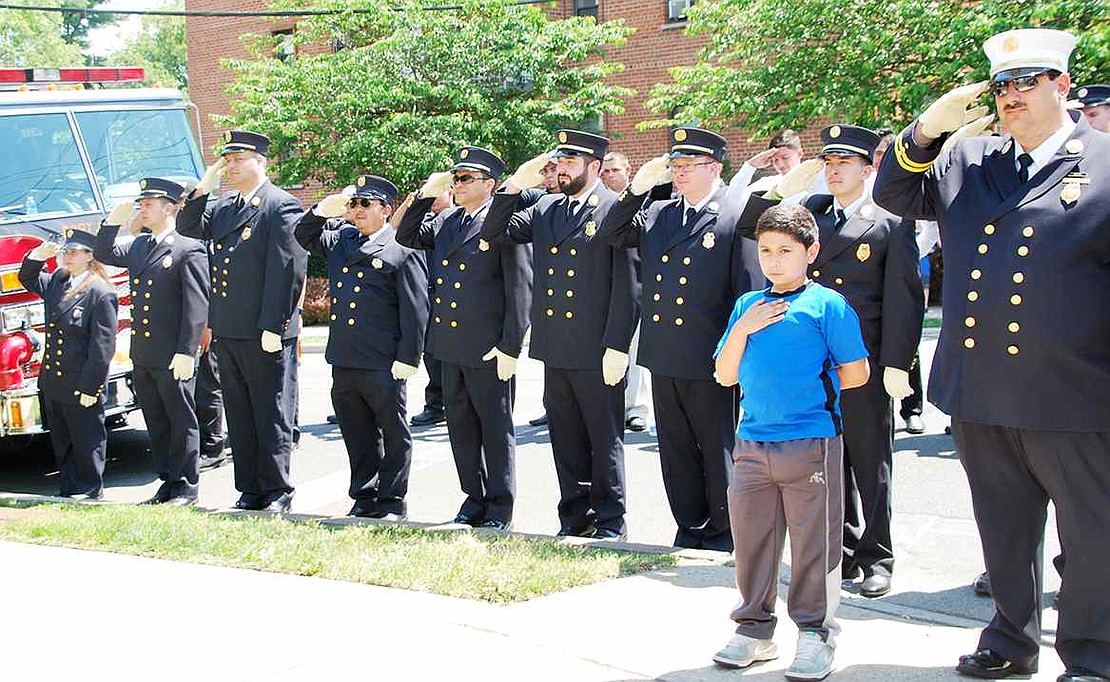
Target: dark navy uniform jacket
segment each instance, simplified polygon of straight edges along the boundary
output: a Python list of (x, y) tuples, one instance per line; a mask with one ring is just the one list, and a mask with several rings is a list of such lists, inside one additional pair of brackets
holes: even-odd
[(24, 288), (43, 297), (45, 310), (46, 342), (38, 383), (43, 396), (60, 403), (79, 405), (79, 392), (101, 398), (116, 348), (118, 299), (111, 285), (95, 279), (82, 292), (67, 300), (63, 299), (70, 277), (68, 272), (60, 269), (50, 274), (43, 272), (44, 262), (24, 258), (18, 276)]
[[(424, 254), (396, 243), (394, 228), (387, 225), (382, 229), (387, 232), (372, 239), (362, 236), (354, 226), (341, 220), (330, 221), (308, 210), (295, 230), (300, 245), (327, 260), (330, 285), (330, 330), (326, 353), (326, 361), (336, 367), (376, 370), (389, 370), (395, 360), (413, 366), (419, 365), (429, 313), (427, 267)], [(324, 229), (329, 222), (335, 229)]]
[(98, 232), (95, 256), (100, 262), (128, 269), (132, 306), (131, 360), (135, 365), (167, 370), (175, 353), (196, 357), (201, 332), (207, 320), (209, 293), (207, 271), (208, 261), (203, 242), (174, 233), (167, 234), (161, 243), (156, 243), (153, 234), (142, 234), (127, 244), (115, 246), (114, 242), (120, 227), (104, 225)]
[(530, 248), (526, 245), (510, 243), (492, 244), (479, 237), (489, 203), (480, 208), (464, 228), (465, 208), (456, 207), (445, 210), (430, 220), (423, 219), (435, 198), (417, 199), (406, 213), (397, 231), (397, 242), (412, 248), (431, 251), (432, 269), (432, 309), (427, 350), (439, 361), (471, 367), (493, 366), (480, 358), (495, 346), (512, 357), (519, 356), (527, 327), (532, 290), (532, 268)]
[(226, 193), (207, 207), (207, 195), (188, 199), (178, 218), (177, 231), (183, 235), (209, 241), (211, 296), (209, 311), (209, 324), (215, 337), (243, 339), (258, 338), (263, 330), (278, 334), (286, 339), (295, 338), (300, 332), (299, 302), (306, 274), (307, 255), (294, 240), (293, 231), (304, 211), (296, 198), (267, 181), (258, 190), (253, 198), (240, 207), (237, 192)]
[(532, 294), (530, 356), (554, 368), (600, 371), (605, 348), (627, 352), (639, 315), (639, 284), (635, 275), (636, 252), (632, 249), (614, 249), (596, 234), (606, 215), (616, 204), (616, 195), (600, 182), (572, 219), (566, 219), (568, 197), (562, 194), (545, 195), (529, 207), (520, 210), (521, 196), (502, 193), (495, 194), (480, 233), (481, 238), (492, 244), (510, 243), (533, 243), (534, 286)]
[(1018, 179), (1013, 140), (1008, 136), (964, 138), (941, 156), (942, 138), (925, 149), (912, 142), (913, 124), (901, 133), (881, 166), (874, 193), (878, 203), (907, 217), (939, 221), (945, 262), (943, 293), (944, 320), (930, 378), (929, 399), (943, 411), (961, 420), (1021, 428), (1079, 431), (1104, 431), (1110, 428), (1110, 332), (1110, 179), (1106, 161), (1110, 156), (1110, 135), (1095, 131), (1079, 115), (1077, 127), (1051, 159), (1023, 186)]
[(755, 242), (740, 235), (736, 228), (739, 215), (738, 207), (727, 199), (727, 186), (715, 192), (692, 223), (682, 226), (684, 205), (681, 198), (653, 202), (641, 210), (645, 198), (626, 191), (602, 223), (598, 236), (619, 248), (638, 247), (641, 260), (642, 283), (641, 304), (642, 314), (640, 343), (637, 362), (660, 376), (711, 381), (714, 369), (713, 353), (738, 297), (745, 292), (762, 287), (764, 279), (759, 266)]

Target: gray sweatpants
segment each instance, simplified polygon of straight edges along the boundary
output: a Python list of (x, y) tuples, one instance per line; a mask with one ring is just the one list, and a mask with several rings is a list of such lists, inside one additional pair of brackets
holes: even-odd
[(738, 623), (737, 632), (758, 639), (771, 639), (776, 625), (775, 608), (780, 564), (788, 528), (791, 551), (791, 578), (787, 599), (788, 613), (800, 630), (817, 632), (831, 645), (839, 627), (834, 617), (839, 601), (843, 507), (843, 467), (840, 437), (767, 442), (737, 439), (733, 452), (733, 473), (728, 499), (735, 550), (736, 582), (742, 598), (730, 615)]

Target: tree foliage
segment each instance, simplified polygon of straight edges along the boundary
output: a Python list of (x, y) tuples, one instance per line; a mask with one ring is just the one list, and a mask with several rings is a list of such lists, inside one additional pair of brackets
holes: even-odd
[[(108, 55), (105, 60), (106, 65), (123, 66), (142, 66), (146, 71), (146, 86), (159, 83), (166, 87), (186, 88), (188, 83), (187, 70), (187, 46), (185, 32), (185, 18), (178, 16), (143, 16), (141, 23), (141, 30), (123, 45), (121, 49)], [(172, 0), (160, 9), (184, 9), (184, 0)]]
[[(314, 178), (331, 187), (348, 184), (357, 173), (368, 172), (386, 176), (402, 187), (412, 187), (431, 172), (445, 168), (460, 145), (480, 145), (496, 150), (510, 166), (533, 156), (552, 143), (552, 133), (558, 126), (600, 119), (600, 115), (622, 113), (622, 100), (632, 92), (604, 81), (624, 66), (604, 59), (607, 47), (620, 45), (631, 31), (620, 22), (595, 23), (592, 18), (551, 19), (540, 6), (515, 5), (509, 0), (462, 0), (454, 11), (424, 11), (416, 0), (317, 0), (312, 6), (371, 11), (302, 19), (294, 36), (299, 54), (283, 61), (272, 57), (278, 38), (254, 35), (249, 43), (253, 59), (224, 62), (234, 73), (232, 115), (218, 122), (265, 130), (279, 156), (278, 175), (284, 184)], [(286, 0), (282, 7), (303, 6), (307, 3)]]
[[(90, 30), (108, 24), (114, 23), (119, 20), (119, 16), (109, 12), (67, 12), (62, 14), (61, 37), (65, 42), (77, 46), (82, 49), (88, 47), (88, 34)], [(61, 0), (61, 2), (54, 2), (53, 6), (69, 7), (81, 9), (89, 9), (99, 4), (101, 0)]]
[(1104, 82), (1110, 69), (1110, 4), (1104, 0), (858, 0), (849, 4), (838, 0), (714, 0), (693, 5), (687, 32), (706, 35), (709, 41), (694, 65), (671, 69), (673, 83), (656, 85), (646, 106), (667, 116), (645, 123), (643, 127), (659, 127), (693, 121), (717, 127), (737, 126), (758, 137), (784, 127), (802, 127), (820, 117), (871, 126), (904, 124), (934, 99), (956, 85), (987, 78), (989, 65), (980, 46), (992, 34), (1013, 28), (1039, 27), (1069, 30), (1081, 38), (1070, 62), (1074, 82)]
[[(79, 65), (85, 63), (78, 46), (67, 42), (62, 38), (63, 26), (62, 15), (58, 13), (21, 10), (2, 10), (0, 14), (0, 65), (19, 67), (54, 67)], [(58, 7), (63, 3), (58, 0), (40, 0), (39, 5), (46, 7)]]

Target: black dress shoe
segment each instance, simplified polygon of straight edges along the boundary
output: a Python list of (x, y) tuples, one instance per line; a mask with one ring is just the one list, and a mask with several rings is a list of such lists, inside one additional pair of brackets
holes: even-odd
[(594, 539), (605, 540), (623, 541), (627, 539), (627, 534), (617, 530), (605, 528), (598, 528), (590, 537)]
[(985, 571), (976, 577), (972, 584), (973, 591), (976, 595), (984, 597), (992, 597), (992, 592), (989, 573)]
[(159, 491), (149, 498), (137, 504), (141, 506), (159, 505), (165, 503), (169, 498), (167, 495)]
[(904, 420), (906, 425), (905, 429), (908, 434), (921, 434), (925, 432), (925, 425), (920, 415), (912, 414)]
[(338, 419), (336, 415), (332, 414), (327, 416), (326, 420), (328, 424), (338, 424)]
[(168, 498), (162, 504), (163, 506), (176, 507), (181, 507), (194, 506), (197, 502), (197, 497), (194, 495), (181, 495)]
[(504, 532), (508, 532), (511, 528), (511, 522), (509, 522), (497, 519), (488, 519), (474, 526), (476, 528), (487, 529)]
[(1085, 668), (1073, 668), (1056, 678), (1058, 682), (1106, 682), (1110, 677), (1104, 676)]
[(347, 515), (353, 517), (369, 518), (378, 510), (375, 502), (371, 500), (357, 500), (354, 504)]
[(475, 527), (479, 524), (478, 520), (460, 513), (452, 519), (451, 524), (465, 525)]
[(95, 501), (103, 499), (104, 495), (103, 490), (87, 493), (81, 493), (66, 495), (64, 496), (76, 501)]
[(592, 537), (596, 530), (592, 524), (581, 527), (571, 527), (565, 526), (560, 529), (557, 534), (557, 537)]
[(646, 420), (642, 417), (638, 416), (634, 416), (627, 419), (624, 426), (630, 431), (637, 432), (642, 432), (647, 429)]
[(841, 570), (841, 575), (842, 581), (852, 581), (854, 580), (862, 575), (862, 570), (858, 565), (851, 561), (842, 561)]
[(548, 424), (548, 418), (546, 412), (540, 416), (536, 418), (529, 420), (529, 425), (534, 426), (544, 426)]
[(860, 594), (867, 598), (877, 598), (885, 595), (891, 590), (892, 582), (891, 576), (883, 574), (876, 573), (871, 575), (866, 576), (860, 586)]
[(411, 418), (410, 423), (411, 426), (427, 426), (441, 423), (446, 421), (445, 413), (443, 410), (425, 409), (423, 412)]
[(973, 654), (961, 656), (955, 670), (964, 675), (986, 679), (1001, 679), (1016, 675), (1028, 675), (1035, 674), (1038, 669), (1037, 663), (1022, 665), (1005, 658), (989, 649), (980, 649)]
[(261, 497), (252, 493), (243, 493), (236, 502), (233, 508), (241, 510), (258, 510), (262, 509), (264, 505)]
[(385, 511), (379, 509), (368, 515), (369, 517), (386, 522), (395, 523), (400, 523), (406, 519), (406, 515), (402, 513)]
[(290, 511), (293, 493), (286, 492), (273, 499), (263, 506), (261, 510), (270, 512), (285, 513)]

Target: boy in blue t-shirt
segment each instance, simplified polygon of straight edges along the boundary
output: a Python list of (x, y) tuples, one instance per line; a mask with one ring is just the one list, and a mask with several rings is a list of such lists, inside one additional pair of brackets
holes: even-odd
[(736, 635), (713, 659), (721, 665), (739, 668), (778, 657), (773, 638), (778, 571), (788, 527), (791, 545), (791, 580), (787, 601), (789, 614), (800, 630), (795, 658), (785, 675), (790, 680), (822, 680), (832, 672), (839, 588), (844, 495), (839, 392), (866, 384), (870, 371), (858, 317), (842, 295), (807, 279), (806, 271), (819, 252), (818, 227), (809, 211), (798, 205), (780, 205), (766, 211), (758, 221), (756, 232), (761, 269), (773, 285), (765, 290), (748, 292), (738, 299), (716, 353), (716, 374), (722, 385), (740, 384), (743, 413), (733, 453), (734, 471), (728, 495), (735, 551), (736, 580), (742, 599), (730, 615), (737, 624)]

